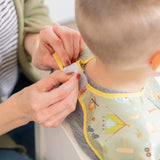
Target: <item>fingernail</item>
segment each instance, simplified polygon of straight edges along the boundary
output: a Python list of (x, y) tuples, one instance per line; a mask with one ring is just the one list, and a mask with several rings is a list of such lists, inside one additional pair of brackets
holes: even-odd
[(76, 59), (72, 59), (71, 63), (72, 61), (72, 63), (76, 62)]
[(66, 75), (73, 75), (75, 73), (73, 72), (70, 72), (66, 73)]
[(69, 66), (70, 64), (70, 62), (68, 61), (66, 61), (65, 66)]
[(81, 75), (79, 74), (77, 74), (76, 78), (79, 80), (81, 77)]

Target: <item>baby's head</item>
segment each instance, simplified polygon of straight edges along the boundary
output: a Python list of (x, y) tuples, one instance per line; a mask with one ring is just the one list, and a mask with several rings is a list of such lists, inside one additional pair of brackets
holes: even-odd
[(150, 64), (151, 57), (160, 50), (160, 0), (76, 0), (76, 19), (78, 27), (81, 33), (84, 40), (90, 49), (101, 62), (105, 64), (109, 68), (127, 69), (126, 70), (142, 67), (148, 67)]

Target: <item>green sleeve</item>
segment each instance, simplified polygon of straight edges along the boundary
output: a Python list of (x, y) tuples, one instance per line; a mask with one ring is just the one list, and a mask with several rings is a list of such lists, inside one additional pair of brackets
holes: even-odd
[(35, 82), (41, 78), (41, 77), (35, 68), (31, 63), (31, 58), (29, 54), (25, 51), (24, 44), (24, 40), (26, 36), (27, 33), (38, 33), (41, 29), (43, 26), (52, 24), (51, 23), (51, 20), (48, 15), (48, 8), (44, 5), (43, 0), (14, 0), (17, 12), (19, 23), (18, 45), (18, 55), (19, 65), (23, 73), (33, 82)]
[(48, 15), (49, 14), (48, 9), (44, 4), (44, 1), (42, 0), (24, 0), (24, 33), (35, 33), (40, 31), (42, 27), (46, 25), (50, 25), (51, 24), (51, 20)]
[(0, 149), (15, 149), (15, 150), (20, 152), (21, 153), (25, 153), (26, 151), (25, 147), (21, 145), (16, 144), (11, 138), (9, 135), (5, 134), (3, 135), (1, 135), (0, 138)]

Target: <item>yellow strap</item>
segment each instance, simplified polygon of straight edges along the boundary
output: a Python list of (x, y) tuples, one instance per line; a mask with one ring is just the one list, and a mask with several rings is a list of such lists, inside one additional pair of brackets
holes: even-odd
[(91, 57), (86, 60), (85, 60), (83, 64), (86, 64), (94, 58), (96, 57), (94, 56)]
[[(54, 57), (57, 63), (59, 68), (61, 69), (59, 70), (63, 70), (63, 68), (64, 68), (57, 54), (55, 52), (52, 56)], [(83, 73), (84, 71), (81, 66), (80, 64), (86, 64), (87, 63), (95, 57), (91, 57), (89, 58), (84, 62), (81, 60), (79, 60), (76, 62), (79, 67), (82, 71)]]
[(57, 63), (59, 68), (61, 69), (59, 70), (63, 70), (63, 68), (64, 68), (57, 54), (55, 52), (52, 56), (54, 57)]
[(79, 93), (78, 99), (81, 105), (83, 112), (84, 117), (82, 118), (84, 118), (83, 121), (83, 128), (84, 136), (86, 140), (86, 141), (90, 147), (100, 160), (104, 160), (103, 159), (96, 149), (95, 149), (91, 143), (87, 134), (87, 125), (86, 127), (87, 121), (87, 112), (86, 107), (83, 101), (81, 96), (80, 95)]
[(89, 84), (86, 86), (88, 90), (89, 90), (93, 93), (101, 97), (108, 98), (117, 98), (132, 97), (139, 97), (144, 95), (145, 91), (145, 87), (142, 88), (141, 91), (133, 93), (107, 93), (100, 91), (93, 87)]
[[(84, 116), (83, 126), (84, 134), (86, 140), (88, 144), (91, 148), (93, 151), (97, 156), (100, 160), (103, 160), (99, 153), (98, 152), (92, 145), (88, 137), (87, 132), (86, 122), (87, 120), (87, 113), (85, 105), (83, 102), (82, 98), (81, 97), (79, 93), (78, 99), (82, 107), (83, 112)], [(55, 59), (60, 69), (63, 70), (63, 66), (60, 60), (59, 59), (59, 58), (55, 52), (53, 55), (53, 56)], [(82, 60), (80, 60), (76, 62), (80, 69), (83, 71), (82, 67), (81, 67), (80, 63), (85, 64), (89, 61), (95, 57), (93, 57), (89, 58), (87, 61), (83, 62)]]
[(77, 62), (76, 60), (76, 63), (83, 73), (84, 71), (84, 70), (81, 65), (85, 65), (86, 64), (95, 57), (90, 57), (90, 58), (85, 61), (84, 61), (81, 59), (80, 58)]
[[(88, 144), (98, 157), (100, 160), (103, 160), (101, 156), (99, 155), (98, 151), (94, 148), (90, 142), (90, 141), (87, 135), (87, 129), (86, 125), (87, 117), (87, 113), (85, 105), (83, 102), (82, 98), (81, 97), (79, 93), (78, 99), (82, 107), (83, 112), (84, 116), (84, 120), (83, 125), (84, 135), (86, 140)], [(60, 69), (63, 70), (63, 66), (59, 58), (55, 52), (53, 55), (53, 56), (55, 59)], [(83, 71), (82, 67), (81, 67), (80, 63), (85, 64), (90, 60), (94, 58), (93, 57), (89, 58), (87, 61), (83, 62), (82, 60), (80, 60), (76, 62), (78, 66), (79, 66), (82, 71)]]

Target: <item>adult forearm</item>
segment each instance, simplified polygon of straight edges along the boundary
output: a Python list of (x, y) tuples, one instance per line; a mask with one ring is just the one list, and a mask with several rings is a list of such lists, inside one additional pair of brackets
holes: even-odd
[(13, 129), (26, 124), (27, 123), (29, 122), (25, 119), (25, 118), (21, 112), (21, 110), (22, 109), (18, 108), (17, 101), (17, 96), (16, 94), (14, 95), (4, 102), (0, 104), (0, 135), (1, 135)]

